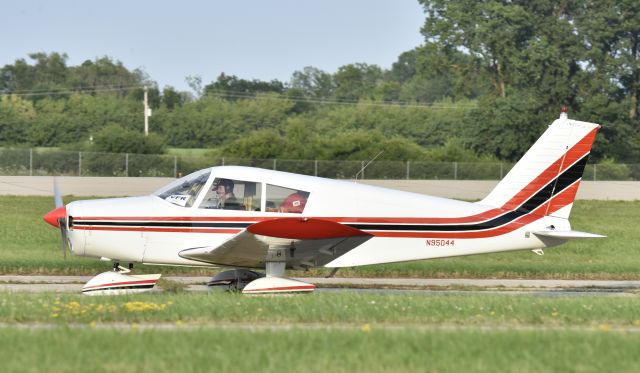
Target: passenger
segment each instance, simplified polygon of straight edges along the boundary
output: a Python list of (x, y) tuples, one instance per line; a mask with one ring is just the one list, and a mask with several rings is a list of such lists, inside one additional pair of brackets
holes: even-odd
[(244, 206), (238, 200), (235, 196), (233, 192), (234, 186), (234, 181), (227, 179), (220, 179), (217, 183), (216, 188), (216, 192), (218, 197), (219, 203), (219, 208), (224, 209), (239, 210), (243, 210)]
[(302, 213), (306, 205), (309, 196), (309, 192), (301, 191), (297, 191), (286, 198), (281, 204), (279, 210), (280, 212), (291, 213)]

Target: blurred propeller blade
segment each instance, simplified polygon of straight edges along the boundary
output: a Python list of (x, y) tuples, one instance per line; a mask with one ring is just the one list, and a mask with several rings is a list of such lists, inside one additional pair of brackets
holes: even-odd
[(58, 208), (64, 205), (63, 204), (63, 203), (60, 191), (58, 185), (57, 179), (58, 178), (54, 177), (53, 180), (54, 185), (53, 186), (55, 207)]
[(62, 244), (62, 249), (65, 261), (67, 257), (66, 253), (69, 245), (68, 242), (67, 233), (66, 218), (60, 218), (59, 217), (58, 222), (60, 228)]
[(51, 211), (43, 219), (52, 225), (59, 227), (61, 235), (61, 241), (63, 254), (65, 261), (67, 256), (66, 254), (69, 244), (67, 232), (67, 228), (66, 209), (63, 203), (61, 194), (56, 177), (54, 177), (53, 182), (54, 202), (56, 209)]

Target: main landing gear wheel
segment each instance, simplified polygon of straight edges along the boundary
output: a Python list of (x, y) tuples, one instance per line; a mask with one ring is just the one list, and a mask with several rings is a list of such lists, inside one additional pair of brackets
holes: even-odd
[(235, 269), (221, 272), (212, 277), (207, 283), (207, 286), (211, 289), (220, 289), (233, 292), (238, 291), (242, 291), (246, 285), (257, 279), (266, 276), (262, 273), (245, 269)]

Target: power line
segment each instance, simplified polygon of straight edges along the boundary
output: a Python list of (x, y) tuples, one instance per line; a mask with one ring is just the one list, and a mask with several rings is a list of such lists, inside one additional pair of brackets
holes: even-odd
[(217, 90), (219, 91), (208, 91), (207, 95), (223, 98), (242, 98), (260, 100), (274, 100), (300, 102), (316, 104), (337, 105), (351, 105), (355, 106), (359, 105), (363, 106), (384, 107), (415, 108), (430, 108), (453, 109), (473, 109), (477, 108), (477, 104), (444, 104), (436, 103), (428, 104), (410, 103), (401, 101), (393, 102), (379, 102), (371, 101), (349, 100), (338, 100), (324, 99), (302, 98), (298, 97), (292, 98), (286, 97), (266, 96), (262, 96), (246, 92), (228, 91)]
[(141, 85), (134, 85), (130, 86), (106, 86), (84, 87), (72, 89), (60, 90), (24, 90), (8, 92), (4, 92), (0, 93), (0, 96), (36, 96), (59, 95), (63, 95), (77, 93), (104, 92), (127, 91), (138, 89), (142, 89), (145, 87)]
[[(405, 101), (383, 102), (355, 100), (318, 99), (303, 97), (283, 97), (267, 95), (262, 95), (255, 93), (237, 91), (219, 90), (209, 90), (206, 95), (222, 98), (236, 98), (252, 100), (270, 100), (305, 103), (324, 105), (358, 106), (379, 107), (418, 108), (441, 109), (475, 109), (479, 106), (475, 104), (410, 103)], [(107, 86), (85, 87), (73, 89), (61, 90), (26, 90), (0, 93), (0, 96), (19, 96), (23, 97), (34, 96), (47, 96), (64, 95), (76, 93), (120, 92), (130, 91), (138, 89), (144, 89), (144, 85), (132, 85), (130, 86)], [(273, 92), (275, 94), (281, 94), (283, 93)]]

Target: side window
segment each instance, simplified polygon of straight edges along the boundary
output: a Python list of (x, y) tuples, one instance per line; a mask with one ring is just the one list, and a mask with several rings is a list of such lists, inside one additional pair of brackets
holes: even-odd
[(221, 178), (216, 178), (198, 208), (235, 210), (254, 211), (260, 211), (261, 201), (261, 188), (260, 183), (231, 179)]
[(266, 193), (266, 211), (269, 212), (298, 213), (302, 213), (306, 205), (310, 193), (305, 191), (298, 190), (279, 186), (267, 184)]

